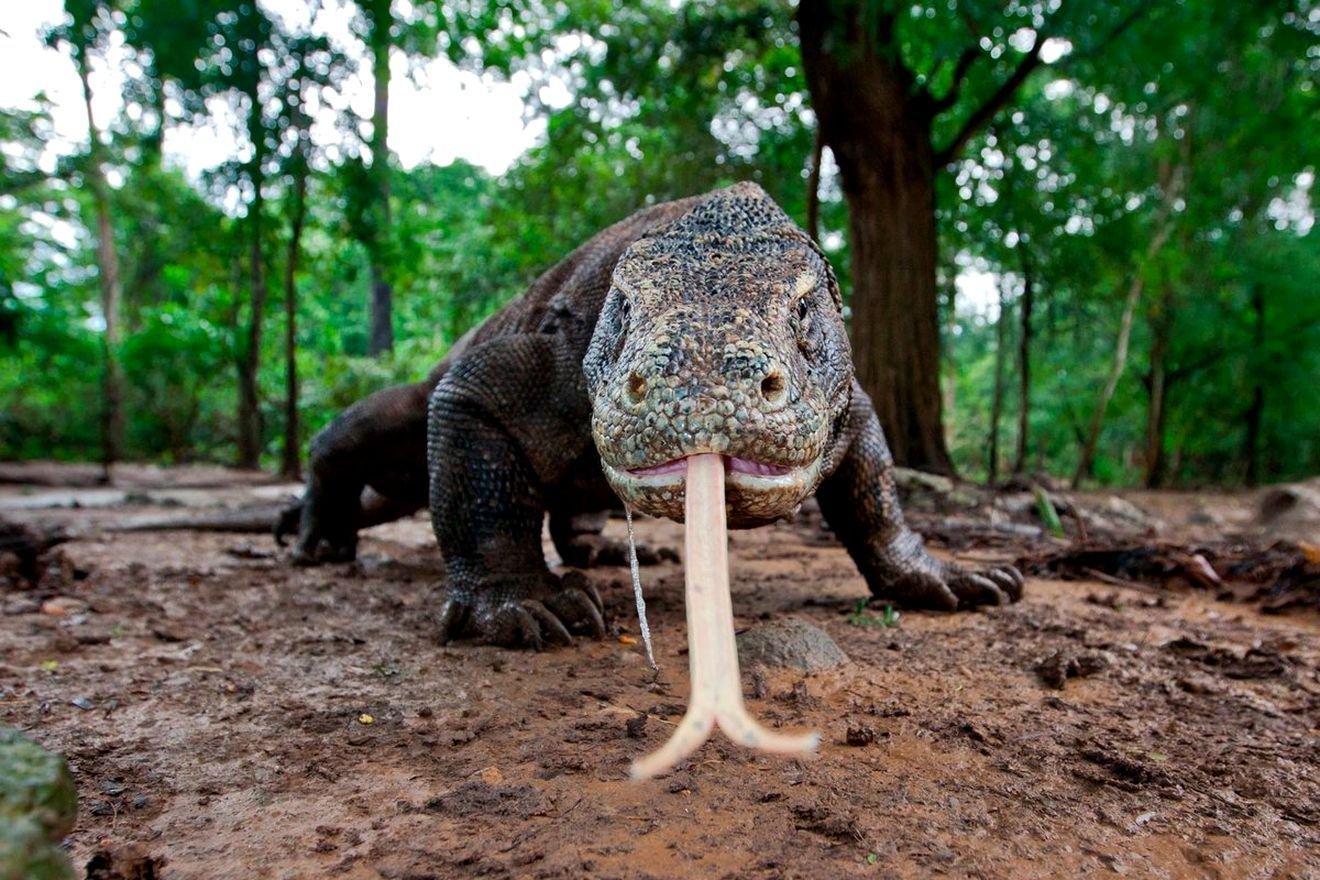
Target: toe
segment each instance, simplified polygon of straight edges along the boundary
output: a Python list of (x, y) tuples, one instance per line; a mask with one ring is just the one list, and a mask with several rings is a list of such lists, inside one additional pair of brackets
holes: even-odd
[(1011, 602), (1017, 602), (1023, 596), (1024, 578), (1014, 566), (998, 566), (983, 573), (985, 576), (995, 582), (1004, 592)]
[(463, 629), (466, 616), (466, 607), (461, 603), (451, 598), (446, 598), (436, 615), (438, 631), (437, 637), (440, 644), (445, 645), (460, 635)]
[(521, 610), (532, 617), (539, 628), (540, 635), (553, 644), (572, 645), (573, 638), (558, 616), (538, 600), (528, 599), (521, 603)]
[(959, 596), (940, 578), (924, 573), (914, 573), (902, 578), (883, 594), (876, 594), (881, 598), (891, 598), (899, 604), (907, 607), (932, 609), (946, 611), (955, 611), (959, 605)]
[(974, 607), (985, 605), (1004, 605), (1009, 603), (1008, 594), (993, 580), (987, 575), (972, 573), (965, 573), (956, 581), (955, 590), (964, 604)]
[(546, 601), (547, 606), (562, 620), (568, 622), (571, 627), (588, 629), (593, 637), (599, 639), (604, 638), (606, 630), (602, 614), (597, 604), (599, 596), (592, 597), (586, 590), (579, 588), (568, 588)]

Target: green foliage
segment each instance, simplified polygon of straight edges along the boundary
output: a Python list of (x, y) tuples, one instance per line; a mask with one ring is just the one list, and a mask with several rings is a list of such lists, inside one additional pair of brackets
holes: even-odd
[[(52, 38), (95, 58), (113, 35), (133, 52), (124, 98), (134, 115), (101, 122), (113, 134), (102, 150), (116, 186), (110, 195), (124, 286), (123, 341), (127, 455), (144, 459), (233, 459), (237, 377), (249, 336), (253, 243), (260, 249), (271, 298), (259, 315), (257, 391), (265, 455), (273, 462), (283, 419), (283, 278), (296, 178), (308, 175), (307, 210), (297, 281), (301, 429), (305, 440), (345, 406), (382, 386), (423, 376), (456, 339), (595, 232), (644, 205), (748, 178), (760, 182), (798, 221), (805, 221), (815, 118), (809, 105), (790, 4), (760, 0), (610, 3), (593, 0), (406, 3), (382, 30), (388, 5), (359, 6), (354, 22), (358, 59), (245, 0), (80, 0)], [(932, 118), (935, 149), (949, 145), (1021, 60), (1032, 30), (1067, 41), (1067, 51), (1026, 78), (1012, 109), (994, 116), (936, 181), (942, 286), (950, 301), (959, 271), (985, 271), (1002, 291), (1006, 363), (998, 472), (1008, 473), (1016, 437), (1022, 296), (1028, 274), (1034, 289), (1027, 471), (1071, 474), (1097, 397), (1111, 368), (1124, 300), (1139, 280), (1130, 356), (1105, 414), (1091, 479), (1129, 485), (1151, 478), (1149, 414), (1158, 380), (1165, 389), (1159, 481), (1234, 484), (1251, 476), (1282, 480), (1320, 471), (1320, 412), (1303, 392), (1320, 380), (1320, 257), (1312, 231), (1318, 29), (1308, 3), (1008, 4), (963, 0), (954, 3), (868, 4), (870, 27), (889, 26), (904, 67), (939, 106)], [(97, 457), (103, 354), (85, 154), (64, 157), (52, 175), (41, 157), (52, 128), (42, 107), (0, 114), (0, 457)], [(384, 37), (411, 59), (443, 53), (464, 67), (529, 80), (530, 109), (546, 121), (546, 137), (500, 178), (466, 162), (404, 169), (369, 155), (367, 131), (348, 109), (337, 122), (350, 141), (333, 154), (312, 141), (306, 105), (340, 87)], [(994, 314), (944, 309), (949, 445), (960, 470), (974, 478), (986, 472), (996, 349)], [(243, 150), (198, 185), (161, 160), (171, 125), (213, 120), (218, 101), (233, 106)], [(371, 260), (384, 265), (395, 290), (396, 349), (385, 358), (367, 358)], [(827, 171), (820, 187), (822, 238), (848, 290), (847, 212), (837, 176)], [(1182, 189), (1167, 211), (1160, 206), (1176, 173)]]
[(880, 615), (871, 614), (867, 609), (868, 603), (867, 599), (858, 599), (853, 609), (846, 617), (845, 622), (850, 625), (860, 627), (894, 628), (898, 626), (901, 615), (892, 605), (885, 605)]

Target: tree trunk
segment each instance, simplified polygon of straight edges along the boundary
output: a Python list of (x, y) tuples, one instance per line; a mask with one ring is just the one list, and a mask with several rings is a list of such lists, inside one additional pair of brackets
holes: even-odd
[(298, 382), (296, 356), (297, 291), (296, 276), (300, 253), (301, 237), (305, 219), (307, 172), (305, 167), (301, 167), (294, 173), (291, 212), (291, 229), (286, 255), (284, 284), (285, 296), (285, 426), (281, 468), (282, 477), (295, 482), (301, 478), (300, 455), (301, 446), (298, 405)]
[(999, 312), (996, 320), (995, 329), (996, 338), (994, 383), (990, 419), (990, 431), (988, 447), (987, 480), (992, 485), (998, 482), (1000, 426), (1004, 393), (1006, 360), (1006, 336), (1008, 301), (1004, 291), (1004, 282), (1001, 278), (999, 293)]
[(1134, 312), (1145, 286), (1145, 273), (1149, 265), (1166, 244), (1173, 230), (1172, 213), (1183, 187), (1188, 137), (1183, 137), (1183, 162), (1172, 166), (1167, 162), (1160, 163), (1159, 178), (1162, 195), (1161, 204), (1155, 221), (1154, 232), (1140, 261), (1133, 272), (1121, 317), (1113, 362), (1105, 384), (1096, 403), (1076, 470), (1072, 480), (1072, 487), (1076, 490), (1091, 471), (1106, 410), (1125, 369)]
[[(1252, 401), (1245, 415), (1245, 430), (1243, 454), (1246, 464), (1246, 484), (1252, 487), (1259, 485), (1261, 474), (1260, 459), (1263, 412), (1265, 404), (1265, 389), (1258, 369), (1252, 369), (1253, 382)], [(1266, 342), (1265, 305), (1263, 287), (1259, 282), (1253, 285), (1251, 303), (1255, 320), (1253, 353), (1258, 360)]]
[(123, 426), (122, 403), (122, 373), (118, 358), (121, 333), (120, 322), (122, 291), (108, 186), (103, 165), (103, 150), (93, 111), (93, 94), (90, 82), (87, 46), (82, 46), (75, 54), (89, 132), (89, 159), (86, 175), (96, 214), (98, 278), (101, 304), (105, 326), (102, 336), (103, 365), (101, 427), (103, 482), (112, 483), (112, 468), (121, 456)]
[(1082, 450), (1071, 484), (1073, 489), (1077, 489), (1083, 480), (1090, 475), (1107, 407), (1125, 370), (1134, 312), (1144, 287), (1144, 280), (1139, 269), (1129, 285), (1120, 319), (1120, 327), (1115, 346), (1114, 357), (1105, 383), (1098, 398), (1086, 432)]
[(264, 268), (263, 227), (264, 200), (261, 195), (262, 181), (259, 174), (254, 182), (255, 195), (251, 205), (248, 226), (250, 230), (249, 261), (251, 292), (251, 306), (245, 344), (239, 358), (238, 449), (238, 467), (254, 469), (259, 466), (262, 443), (262, 426), (258, 381), (263, 319), (268, 292)]
[(388, 254), (391, 229), (388, 130), (389, 114), (390, 59), (392, 18), (389, 0), (375, 0), (370, 5), (370, 30), (369, 41), (373, 59), (374, 93), (373, 131), (371, 141), (372, 163), (370, 169), (374, 204), (372, 212), (373, 221), (368, 251), (371, 264), (371, 318), (369, 353), (374, 356), (393, 351), (392, 301), (393, 293)]
[(1171, 377), (1168, 372), (1167, 365), (1172, 319), (1173, 297), (1171, 288), (1166, 284), (1155, 312), (1150, 321), (1151, 344), (1150, 367), (1147, 377), (1148, 403), (1144, 460), (1145, 466), (1144, 483), (1147, 488), (1158, 488), (1164, 485), (1166, 478), (1165, 433), (1167, 407), (1166, 402)]
[(842, 18), (834, 16), (841, 7), (825, 0), (802, 0), (798, 12), (803, 64), (825, 145), (829, 146), (839, 167), (843, 190), (849, 207), (853, 286), (851, 331), (856, 375), (873, 401), (897, 463), (945, 473), (954, 471), (943, 433), (940, 388), (940, 347), (936, 282), (935, 157), (930, 138), (930, 118), (912, 99), (912, 76), (889, 55), (875, 50), (893, 40), (891, 16), (864, 25), (860, 5), (850, 7)]
[(1019, 407), (1016, 451), (1012, 470), (1014, 474), (1022, 474), (1026, 472), (1029, 441), (1030, 389), (1030, 356), (1032, 337), (1032, 315), (1035, 297), (1034, 286), (1034, 274), (1031, 263), (1024, 255), (1022, 260), (1023, 288), (1021, 303), (1019, 347)]

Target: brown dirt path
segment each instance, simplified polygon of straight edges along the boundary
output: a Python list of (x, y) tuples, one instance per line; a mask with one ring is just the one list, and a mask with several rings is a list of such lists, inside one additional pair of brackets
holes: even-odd
[[(764, 721), (823, 733), (821, 754), (803, 762), (749, 754), (716, 737), (685, 768), (648, 783), (627, 780), (628, 762), (660, 745), (682, 713), (686, 688), (681, 567), (667, 564), (643, 571), (661, 674), (649, 673), (639, 646), (616, 637), (636, 630), (626, 569), (593, 570), (618, 631), (612, 639), (534, 655), (474, 645), (436, 646), (428, 616), (439, 566), (426, 521), (419, 518), (373, 530), (356, 566), (289, 569), (265, 539), (194, 533), (90, 534), (63, 549), (88, 574), (52, 595), (0, 589), (0, 719), (67, 755), (79, 782), (82, 815), (68, 845), (80, 869), (99, 850), (154, 859), (163, 878), (421, 878), (1218, 877), (1320, 877), (1320, 623), (1312, 614), (1271, 617), (1188, 593), (1165, 597), (1093, 583), (1032, 581), (1020, 606), (954, 616), (904, 612), (896, 628), (850, 625), (846, 614), (866, 590), (844, 553), (804, 524), (734, 534), (731, 548), (735, 613), (741, 626), (792, 613), (825, 627), (854, 662), (811, 677), (780, 670), (761, 677), (748, 707)], [(1073, 660), (1092, 673), (1049, 688), (1036, 670), (1046, 660), (1061, 670)], [(638, 525), (642, 540), (675, 546), (681, 527), (651, 520)], [(45, 521), (75, 518), (83, 528), (115, 513), (44, 512)]]

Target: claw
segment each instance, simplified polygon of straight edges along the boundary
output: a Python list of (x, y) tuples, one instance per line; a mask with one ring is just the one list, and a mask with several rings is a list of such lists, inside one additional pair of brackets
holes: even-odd
[[(598, 594), (593, 597), (586, 590), (579, 588), (567, 588), (558, 595), (547, 600), (549, 607), (562, 619), (583, 622), (590, 627), (593, 638), (603, 639), (607, 633), (601, 611), (597, 604), (600, 600)], [(588, 584), (588, 588), (594, 593), (594, 588)]]
[(1023, 592), (1024, 578), (1016, 568), (1011, 566), (998, 566), (984, 572), (984, 576), (995, 582), (1004, 592), (1012, 603), (1020, 600)]
[(551, 642), (570, 646), (573, 642), (572, 636), (559, 618), (540, 601), (533, 599), (528, 599), (521, 602), (521, 607), (524, 611), (528, 612), (539, 626), (540, 631), (543, 636), (548, 636)]
[(438, 628), (438, 640), (441, 645), (446, 645), (461, 632), (463, 620), (465, 616), (465, 605), (451, 598), (446, 598), (436, 616)]
[(970, 597), (974, 606), (987, 604), (1002, 605), (1008, 604), (1008, 597), (1002, 589), (988, 576), (984, 574), (967, 574), (964, 582), (973, 585), (977, 590), (976, 595)]
[(518, 631), (518, 639), (510, 640), (500, 631), (496, 631), (494, 641), (498, 642), (515, 641), (533, 649), (538, 652), (544, 650), (544, 644), (537, 621), (526, 608), (516, 607), (510, 613), (512, 624)]

